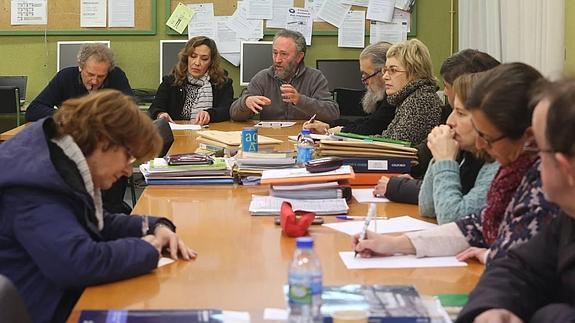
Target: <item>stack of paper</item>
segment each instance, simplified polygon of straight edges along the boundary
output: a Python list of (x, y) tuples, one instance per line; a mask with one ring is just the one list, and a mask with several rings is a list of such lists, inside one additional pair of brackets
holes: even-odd
[(267, 170), (262, 173), (261, 184), (283, 184), (312, 183), (345, 180), (351, 179), (355, 177), (355, 174), (350, 166), (344, 166), (332, 171), (317, 173), (310, 173), (304, 168), (294, 168), (275, 170)]
[(254, 195), (250, 204), (249, 209), (250, 214), (255, 215), (279, 215), (282, 203), (285, 201), (291, 203), (293, 211), (303, 211), (314, 212), (319, 215), (338, 214), (346, 214), (349, 208), (344, 198), (334, 199), (306, 200), (300, 199), (291, 199), (279, 198), (271, 196), (262, 196)]
[(318, 152), (320, 156), (362, 157), (390, 157), (401, 158), (411, 160), (417, 160), (417, 149), (398, 144), (375, 141), (349, 140), (342, 141), (330, 140), (321, 140)]
[(295, 165), (295, 160), (293, 152), (243, 152), (243, 151), (235, 156), (237, 168), (237, 171), (240, 176), (261, 175), (264, 170), (270, 169), (293, 168)]
[(224, 158), (214, 158), (213, 164), (203, 165), (168, 165), (164, 158), (157, 158), (144, 164), (140, 165), (140, 169), (145, 179), (147, 184), (154, 185), (182, 185), (205, 184), (233, 184), (233, 179), (231, 169)]
[(271, 185), (270, 195), (281, 198), (296, 199), (321, 199), (344, 198), (349, 201), (351, 198), (351, 187), (347, 181), (329, 181), (331, 182), (302, 184), (278, 185)]

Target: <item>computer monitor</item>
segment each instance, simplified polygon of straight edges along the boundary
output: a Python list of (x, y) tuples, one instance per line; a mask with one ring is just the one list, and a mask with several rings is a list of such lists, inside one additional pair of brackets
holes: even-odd
[(355, 59), (323, 59), (319, 60), (316, 60), (316, 68), (321, 71), (328, 81), (328, 86), (330, 93), (336, 88), (343, 88), (359, 90), (363, 90), (364, 86), (361, 81), (361, 73), (359, 65), (359, 60)]
[(173, 68), (178, 61), (178, 57), (177, 56), (180, 50), (184, 47), (188, 40), (160, 40), (160, 83), (162, 80), (163, 76), (170, 74)]
[(19, 94), (20, 104), (21, 105), (25, 102), (26, 96), (27, 76), (0, 76), (0, 86), (14, 86), (18, 87), (19, 91), (18, 90)]
[(269, 67), (273, 64), (272, 55), (272, 46), (273, 42), (269, 41), (244, 41), (241, 43), (240, 58), (240, 86), (247, 86), (254, 75), (260, 71)]
[(77, 55), (82, 45), (86, 43), (102, 43), (109, 47), (110, 47), (110, 41), (57, 41), (57, 72), (64, 68), (78, 65)]

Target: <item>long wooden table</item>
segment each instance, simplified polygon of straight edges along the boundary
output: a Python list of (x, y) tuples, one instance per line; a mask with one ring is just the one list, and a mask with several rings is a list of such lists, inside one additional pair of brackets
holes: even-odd
[[(178, 228), (178, 234), (193, 248), (200, 253), (195, 261), (179, 261), (142, 276), (113, 283), (87, 288), (69, 318), (69, 322), (77, 322), (81, 310), (92, 309), (176, 309), (215, 308), (249, 312), (253, 322), (262, 321), (263, 310), (268, 307), (281, 308), (286, 307), (282, 287), (286, 284), (288, 264), (295, 249), (295, 240), (282, 235), (280, 227), (274, 224), (272, 217), (251, 217), (247, 210), (252, 194), (268, 194), (268, 186), (210, 185), (195, 186), (151, 186), (146, 188), (134, 209), (134, 214), (148, 214), (164, 216), (174, 221)], [(472, 261), (467, 267), (447, 268), (389, 269), (348, 270), (339, 258), (338, 252), (351, 250), (351, 241), (349, 236), (321, 226), (312, 226), (310, 231), (322, 264), (325, 285), (351, 284), (414, 284), (422, 294), (457, 293), (467, 293), (476, 285), (484, 266)], [(197, 145), (195, 139), (197, 132), (187, 131), (176, 131), (171, 153), (193, 151)], [(417, 206), (397, 203), (378, 204), (378, 215), (394, 216), (407, 214), (418, 216)], [(297, 135), (301, 124), (289, 128), (275, 129), (260, 129), (260, 134), (285, 140), (287, 135)], [(226, 130), (239, 130), (254, 123), (225, 122), (211, 125), (209, 129)], [(353, 201), (350, 205), (350, 215), (361, 215), (367, 213), (367, 206)], [(293, 147), (293, 143), (285, 141), (281, 149)], [(332, 217), (325, 217), (329, 223), (336, 220)]]

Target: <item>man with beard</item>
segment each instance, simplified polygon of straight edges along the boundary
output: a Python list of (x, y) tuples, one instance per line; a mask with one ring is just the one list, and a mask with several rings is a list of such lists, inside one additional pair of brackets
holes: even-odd
[(254, 115), (259, 115), (260, 120), (305, 120), (315, 115), (317, 120), (328, 122), (336, 119), (339, 115), (339, 109), (329, 93), (327, 80), (320, 71), (306, 66), (303, 61), (306, 49), (305, 39), (301, 33), (284, 29), (276, 33), (273, 42), (273, 66), (257, 73), (251, 80), (245, 93), (232, 103), (230, 110), (230, 118), (235, 121), (244, 121)]
[(305, 123), (304, 128), (311, 129), (312, 132), (321, 134), (330, 133), (337, 133), (341, 131), (367, 135), (381, 134), (388, 126), (395, 116), (395, 107), (389, 104), (385, 99), (385, 83), (381, 76), (381, 70), (385, 66), (387, 50), (391, 47), (391, 44), (386, 42), (378, 42), (367, 47), (362, 51), (359, 57), (360, 68), (362, 75), (362, 82), (366, 88), (366, 92), (361, 101), (364, 112), (370, 114), (366, 117), (352, 121), (345, 119), (338, 119), (328, 123), (321, 122)]

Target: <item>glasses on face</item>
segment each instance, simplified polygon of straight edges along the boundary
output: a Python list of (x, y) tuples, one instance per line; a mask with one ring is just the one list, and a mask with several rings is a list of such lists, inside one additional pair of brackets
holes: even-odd
[(477, 129), (477, 128), (473, 121), (471, 123), (473, 128), (477, 134), (479, 138), (483, 143), (485, 145), (490, 148), (491, 148), (493, 144), (501, 140), (506, 138), (506, 135), (502, 135), (495, 138), (490, 138), (484, 133)]
[(382, 70), (383, 74), (387, 73), (390, 76), (392, 76), (398, 73), (406, 72), (406, 70), (401, 70), (396, 66), (391, 66), (387, 67), (388, 66), (382, 68)]
[(126, 147), (124, 147), (126, 154), (127, 160), (129, 165), (132, 165), (137, 160), (132, 154), (130, 149)]
[(557, 152), (553, 150), (548, 148), (547, 149), (543, 149), (536, 146), (526, 145), (523, 147), (523, 151), (528, 152), (536, 153), (541, 154), (552, 154)]
[(362, 75), (361, 82), (364, 84), (366, 84), (368, 80), (372, 78), (381, 73), (381, 70), (379, 70), (371, 74), (366, 76)]

